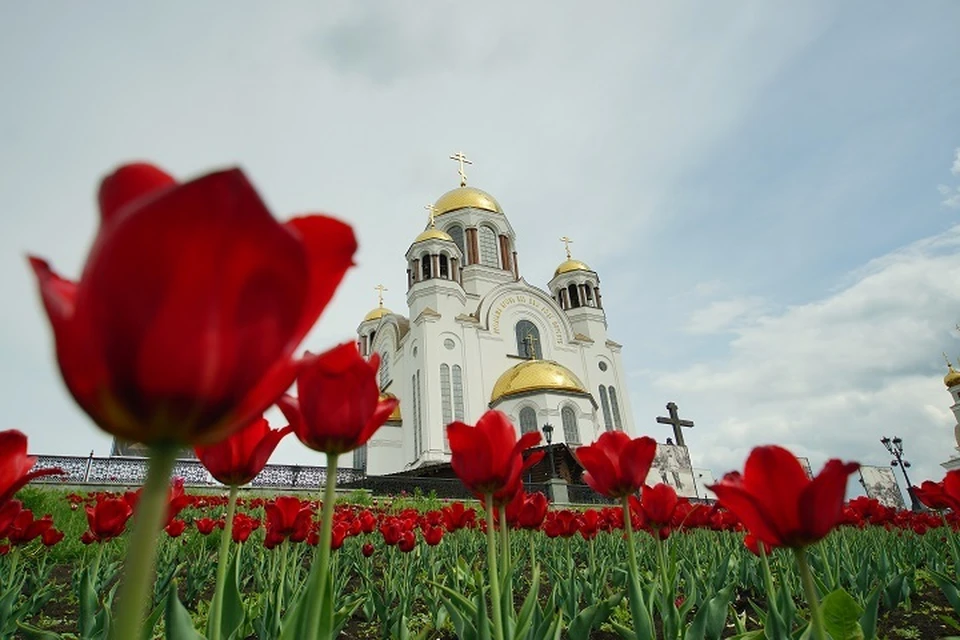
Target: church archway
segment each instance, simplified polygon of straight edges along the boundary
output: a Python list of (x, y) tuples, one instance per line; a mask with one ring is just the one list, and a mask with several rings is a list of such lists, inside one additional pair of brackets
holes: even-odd
[(517, 352), (520, 357), (529, 359), (533, 358), (538, 359), (542, 359), (542, 349), (539, 330), (534, 323), (528, 320), (520, 320), (516, 325), (515, 329), (517, 348)]

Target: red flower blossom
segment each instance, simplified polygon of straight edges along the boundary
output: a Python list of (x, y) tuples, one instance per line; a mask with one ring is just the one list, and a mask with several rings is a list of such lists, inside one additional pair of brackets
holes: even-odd
[(306, 539), (311, 527), (314, 510), (312, 504), (308, 501), (302, 501), (295, 497), (289, 496), (280, 496), (274, 500), (266, 503), (264, 507), (266, 518), (267, 535), (274, 538), (284, 539), (288, 538), (295, 542), (302, 542)]
[(441, 509), (445, 526), (448, 532), (453, 532), (462, 528), (471, 527), (475, 524), (476, 513), (474, 509), (467, 509), (462, 502), (455, 502)]
[(603, 433), (594, 444), (577, 448), (576, 456), (586, 471), (583, 476), (583, 481), (599, 494), (612, 498), (621, 498), (637, 492), (644, 484), (656, 452), (656, 441), (649, 437), (631, 439), (626, 433), (619, 431), (609, 431)]
[(423, 533), (425, 542), (430, 546), (436, 546), (441, 542), (444, 532), (444, 528), (431, 526), (425, 529)]
[(170, 442), (197, 444), (214, 443), (256, 419), (291, 385), (297, 372), (292, 354), (323, 310), (352, 260), (357, 245), (351, 228), (333, 219), (313, 215), (278, 224), (240, 169), (221, 171), (181, 184), (151, 165), (135, 164), (122, 167), (104, 180), (99, 190), (100, 226), (79, 282), (71, 282), (55, 274), (44, 259), (30, 258), (55, 339), (57, 357), (64, 382), (79, 405), (103, 430), (124, 439), (151, 444)]
[(416, 545), (416, 538), (414, 532), (411, 530), (407, 530), (401, 535), (399, 540), (397, 543), (397, 548), (402, 552), (407, 553), (412, 552)]
[(764, 555), (770, 555), (772, 548), (767, 544), (761, 541), (751, 533), (747, 533), (744, 538), (745, 547), (755, 556), (760, 557), (762, 547)]
[(204, 518), (196, 519), (194, 522), (195, 527), (200, 534), (205, 536), (211, 534), (217, 525), (217, 521), (206, 517)]
[(446, 426), (451, 454), (451, 466), (464, 485), (478, 497), (492, 495), (495, 506), (508, 504), (522, 485), (521, 478), (523, 471), (541, 460), (545, 452), (541, 451), (531, 454), (524, 460), (523, 451), (537, 444), (540, 440), (539, 432), (526, 433), (517, 441), (517, 431), (503, 412), (488, 409), (474, 427), (458, 421)]
[(121, 535), (125, 530), (127, 523), (133, 512), (127, 500), (120, 498), (111, 498), (105, 497), (96, 501), (95, 506), (86, 506), (86, 511), (89, 530), (83, 534), (87, 539), (82, 538), (85, 544), (93, 542), (105, 542)]
[(41, 534), (41, 539), (44, 546), (49, 547), (55, 546), (57, 544), (64, 538), (65, 534), (61, 531), (55, 528), (49, 528)]
[(671, 531), (671, 526), (679, 500), (675, 490), (670, 485), (659, 483), (653, 487), (645, 486), (639, 499), (632, 495), (629, 498), (631, 510), (639, 516), (640, 520), (653, 534), (661, 539), (666, 539)]
[(62, 469), (43, 469), (30, 472), (36, 462), (36, 458), (27, 455), (27, 437), (21, 432), (17, 430), (0, 431), (0, 507), (14, 496), (16, 492), (30, 481), (38, 477), (56, 474), (65, 474)]
[(15, 519), (22, 509), (22, 503), (17, 500), (10, 500), (4, 503), (0, 503), (0, 541), (5, 537), (5, 532), (13, 523)]
[(186, 527), (186, 521), (179, 519), (174, 519), (169, 522), (165, 528), (166, 533), (173, 538), (179, 537), (184, 531)]
[(520, 528), (531, 530), (536, 530), (540, 528), (546, 516), (549, 504), (545, 495), (539, 492), (527, 495), (522, 489), (506, 507), (506, 516), (508, 522)]
[(387, 419), (399, 402), (394, 398), (381, 400), (376, 378), (380, 357), (376, 353), (367, 361), (359, 353), (355, 343), (351, 342), (336, 347), (320, 355), (309, 354), (304, 357), (297, 380), (298, 399), (285, 394), (277, 403), (302, 443), (311, 449), (329, 454), (341, 454), (363, 446)]
[(232, 531), (232, 538), (234, 543), (242, 543), (247, 541), (252, 532), (260, 527), (260, 521), (244, 513), (239, 513), (234, 516)]
[(361, 550), (364, 557), (370, 558), (374, 554), (375, 550), (374, 545), (368, 542), (364, 544)]
[(42, 535), (53, 526), (52, 517), (47, 515), (39, 519), (35, 519), (31, 510), (27, 509), (19, 510), (19, 512), (5, 531), (4, 534), (8, 541), (13, 546), (18, 546), (27, 544)]
[(911, 487), (914, 494), (923, 504), (934, 510), (951, 509), (956, 513), (960, 511), (960, 470), (952, 470), (947, 473), (941, 482), (924, 481), (920, 487)]
[(293, 431), (290, 426), (277, 430), (270, 429), (267, 420), (262, 417), (246, 427), (234, 433), (219, 443), (207, 446), (199, 446), (195, 448), (196, 455), (205, 468), (221, 483), (228, 486), (241, 486), (250, 482), (262, 471), (281, 439)]
[(759, 540), (773, 547), (799, 548), (820, 540), (841, 522), (843, 504), (848, 476), (860, 468), (858, 463), (844, 463), (836, 459), (828, 461), (818, 476), (812, 480), (808, 478), (800, 463), (790, 451), (778, 446), (755, 447), (747, 460), (743, 475), (736, 473), (727, 474), (719, 483), (709, 486), (722, 506), (737, 515), (746, 528)]

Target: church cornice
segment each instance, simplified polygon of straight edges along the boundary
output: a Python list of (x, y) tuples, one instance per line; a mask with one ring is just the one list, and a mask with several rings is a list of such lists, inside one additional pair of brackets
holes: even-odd
[(442, 317), (440, 313), (429, 307), (427, 307), (420, 313), (414, 321), (415, 324), (419, 325), (425, 322), (436, 322)]

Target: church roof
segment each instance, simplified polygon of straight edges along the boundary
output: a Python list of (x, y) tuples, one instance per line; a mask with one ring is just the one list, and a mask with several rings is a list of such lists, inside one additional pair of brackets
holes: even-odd
[(414, 243), (432, 239), (443, 240), (453, 242), (452, 236), (443, 231), (432, 227), (420, 233), (415, 239)]
[(363, 322), (374, 320), (378, 320), (385, 316), (393, 313), (390, 309), (386, 308), (381, 304), (369, 312), (365, 316)]
[(572, 371), (554, 361), (548, 360), (527, 360), (512, 367), (502, 374), (494, 385), (491, 397), (491, 404), (509, 396), (532, 391), (560, 391), (576, 393), (587, 393), (582, 383)]
[(944, 383), (947, 388), (951, 388), (955, 386), (960, 385), (960, 373), (951, 366), (953, 365), (948, 365), (948, 372), (944, 378)]
[(580, 270), (587, 271), (592, 271), (588, 265), (581, 261), (573, 259), (567, 259), (556, 268), (554, 276), (555, 277), (568, 272)]
[(474, 208), (497, 213), (503, 213), (499, 204), (493, 196), (475, 187), (461, 186), (445, 193), (435, 203), (435, 214), (439, 215), (463, 208)]

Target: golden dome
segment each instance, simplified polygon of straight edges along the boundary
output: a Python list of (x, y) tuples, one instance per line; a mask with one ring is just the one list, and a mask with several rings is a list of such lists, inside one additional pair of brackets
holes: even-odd
[(418, 242), (433, 239), (453, 241), (452, 237), (444, 231), (431, 227), (422, 232), (415, 238), (414, 243)]
[(512, 367), (502, 374), (496, 382), (491, 395), (491, 403), (503, 398), (520, 393), (539, 390), (547, 390), (586, 393), (584, 386), (573, 372), (556, 362), (548, 360), (528, 360)]
[(374, 320), (378, 320), (385, 316), (393, 313), (391, 310), (385, 307), (381, 304), (366, 314), (364, 318), (363, 322)]
[(449, 191), (441, 196), (435, 203), (435, 214), (439, 215), (456, 210), (469, 207), (502, 214), (503, 212), (498, 202), (489, 194), (475, 187), (462, 186)]
[(568, 259), (560, 264), (555, 271), (555, 277), (568, 272), (579, 270), (592, 271), (588, 265), (581, 261), (572, 259)]
[(944, 383), (947, 388), (951, 388), (957, 385), (960, 385), (960, 373), (951, 366), (953, 365), (948, 365), (949, 370), (948, 371), (944, 378)]
[[(398, 402), (394, 409), (391, 413), (386, 422), (400, 422), (402, 421), (400, 409), (400, 403)], [(379, 397), (380, 400), (393, 399), (397, 397), (390, 393), (381, 393)]]

